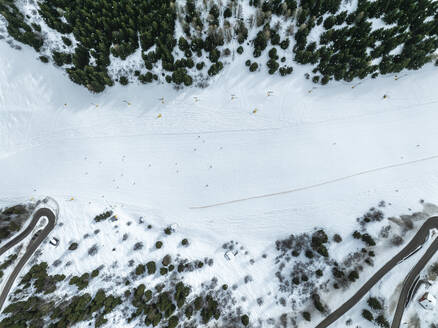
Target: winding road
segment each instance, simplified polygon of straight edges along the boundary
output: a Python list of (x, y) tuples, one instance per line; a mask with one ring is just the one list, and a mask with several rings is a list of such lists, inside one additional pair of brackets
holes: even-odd
[[(335, 322), (361, 300), (377, 282), (381, 280), (388, 272), (401, 262), (419, 250), (428, 239), (430, 230), (438, 227), (438, 216), (427, 219), (416, 234), (408, 244), (397, 254), (372, 276), (356, 293), (336, 310), (323, 319), (315, 328), (326, 328)], [(404, 310), (408, 302), (411, 288), (416, 282), (419, 274), (438, 249), (438, 238), (436, 238), (404, 280), (403, 287), (398, 302), (392, 323), (391, 328), (399, 328), (403, 316)]]
[(0, 248), (0, 256), (8, 250), (19, 243), (31, 233), (39, 221), (41, 217), (47, 217), (48, 222), (44, 228), (32, 242), (28, 246), (24, 254), (19, 261), (10, 275), (0, 295), (0, 310), (1, 310), (8, 295), (14, 283), (14, 282), (21, 270), (40, 245), (53, 229), (55, 226), (57, 217), (51, 209), (47, 208), (40, 208), (34, 213), (30, 223), (22, 233), (17, 236)]

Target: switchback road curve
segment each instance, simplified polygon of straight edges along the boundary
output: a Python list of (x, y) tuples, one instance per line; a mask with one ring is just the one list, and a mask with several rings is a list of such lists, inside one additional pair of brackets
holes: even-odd
[(0, 248), (0, 256), (9, 249), (19, 243), (31, 233), (41, 217), (47, 217), (48, 221), (47, 225), (44, 228), (32, 242), (28, 246), (24, 254), (19, 261), (10, 275), (0, 295), (0, 310), (1, 310), (12, 286), (14, 282), (21, 270), (40, 245), (53, 229), (56, 223), (56, 215), (50, 208), (40, 208), (34, 213), (30, 223), (22, 233), (17, 236)]
[[(386, 274), (398, 264), (415, 252), (428, 240), (430, 229), (438, 228), (438, 216), (427, 219), (409, 243), (397, 254), (380, 269), (349, 299), (336, 310), (330, 314), (318, 324), (315, 328), (325, 328), (329, 326), (337, 320), (359, 302), (377, 282), (381, 280)], [(425, 253), (420, 259), (415, 266), (409, 273), (404, 282), (392, 323), (391, 328), (399, 328), (410, 290), (418, 275), (438, 249), (438, 237), (432, 243)]]

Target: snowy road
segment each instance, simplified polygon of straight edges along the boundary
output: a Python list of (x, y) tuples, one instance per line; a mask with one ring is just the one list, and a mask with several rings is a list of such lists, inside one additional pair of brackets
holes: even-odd
[(12, 247), (18, 244), (32, 232), (41, 217), (47, 217), (48, 222), (44, 228), (34, 241), (31, 242), (10, 275), (0, 294), (0, 311), (18, 275), (24, 266), (55, 226), (56, 222), (56, 216), (52, 210), (48, 208), (40, 208), (33, 214), (32, 219), (24, 231), (5, 245), (0, 250), (0, 254), (2, 254)]
[[(371, 289), (375, 285), (391, 270), (426, 242), (430, 235), (430, 230), (438, 228), (438, 217), (431, 217), (424, 223), (416, 234), (408, 244), (369, 279), (366, 282), (355, 294), (337, 309), (331, 313), (322, 321), (315, 328), (324, 328), (328, 327), (340, 318), (363, 298)], [(438, 239), (435, 239), (426, 251), (424, 255), (420, 258), (413, 269), (409, 273), (404, 281), (402, 290), (400, 294), (396, 310), (393, 317), (391, 328), (399, 328), (407, 302), (410, 290), (416, 278), (429, 261), (438, 250)]]

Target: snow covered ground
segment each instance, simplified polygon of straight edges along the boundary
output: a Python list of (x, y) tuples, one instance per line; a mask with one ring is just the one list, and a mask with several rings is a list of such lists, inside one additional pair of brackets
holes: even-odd
[[(384, 210), (388, 216), (421, 209), (419, 199), (438, 203), (438, 120), (436, 86), (438, 82), (436, 67), (429, 65), (418, 71), (348, 83), (336, 82), (316, 87), (302, 76), (307, 68), (295, 66), (293, 75), (287, 78), (243, 72), (240, 58), (225, 68), (207, 89), (187, 88), (177, 91), (167, 84), (116, 86), (98, 95), (90, 94), (85, 88), (72, 84), (61, 70), (38, 61), (28, 47), (19, 52), (0, 41), (0, 205), (50, 195), (61, 203), (61, 216), (75, 221), (67, 226), (78, 234), (90, 221), (83, 221), (82, 211), (112, 206), (149, 216), (162, 225), (178, 223), (180, 233), (197, 241), (206, 252), (215, 252), (226, 241), (237, 240), (254, 254), (261, 254), (277, 240), (290, 234), (309, 231), (316, 226), (321, 226), (332, 232), (350, 234), (356, 223), (355, 218), (382, 200), (392, 204)], [(270, 272), (264, 271), (259, 281), (268, 279)]]

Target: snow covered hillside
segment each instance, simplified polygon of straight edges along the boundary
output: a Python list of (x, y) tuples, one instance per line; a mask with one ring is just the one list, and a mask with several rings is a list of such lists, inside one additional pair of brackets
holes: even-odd
[[(80, 275), (104, 264), (103, 272), (115, 280), (102, 281), (86, 290), (91, 293), (106, 287), (122, 295), (123, 279), (136, 268), (129, 266), (129, 259), (134, 259), (136, 264), (153, 260), (158, 262), (167, 254), (192, 261), (211, 257), (215, 264), (187, 274), (183, 279), (197, 291), (203, 290), (201, 284), (216, 277), (218, 286), (228, 284), (237, 306), (229, 311), (237, 316), (248, 314), (252, 326), (282, 325), (281, 315), (285, 313), (296, 320), (298, 327), (314, 327), (322, 315), (314, 312), (312, 323), (302, 319), (301, 312), (309, 310), (309, 303), (292, 305), (299, 297), (294, 294), (285, 295), (287, 305), (282, 305), (276, 274), (277, 269), (275, 241), (286, 239), (292, 234), (313, 233), (315, 228), (323, 228), (329, 235), (340, 234), (344, 240), (339, 246), (333, 241), (327, 247), (339, 263), (352, 252), (365, 246), (350, 235), (359, 227), (356, 218), (384, 200), (384, 221), (374, 223), (367, 231), (379, 240), (374, 265), (365, 268), (359, 281), (353, 282), (349, 289), (331, 290), (320, 296), (332, 311), (382, 264), (400, 249), (379, 235), (382, 227), (392, 224), (387, 218), (422, 211), (421, 219), (436, 213), (435, 207), (421, 203), (438, 203), (438, 119), (436, 86), (438, 82), (436, 67), (428, 63), (421, 70), (347, 83), (335, 81), (324, 87), (301, 78), (308, 68), (296, 66), (292, 75), (286, 79), (264, 73), (254, 75), (242, 69), (244, 58), (237, 57), (204, 89), (190, 87), (178, 90), (167, 84), (115, 86), (95, 95), (67, 79), (64, 71), (36, 60), (36, 54), (25, 45), (20, 52), (0, 41), (0, 208), (50, 195), (60, 203), (60, 224), (52, 233), (62, 240), (58, 249), (45, 243), (37, 260), (49, 263), (49, 274)], [(223, 244), (237, 241), (243, 248), (234, 262), (225, 261)], [(123, 311), (111, 312), (109, 327), (133, 327), (140, 322), (125, 323)], [(117, 216), (117, 220), (96, 224), (92, 218), (110, 208)], [(361, 305), (348, 316), (363, 327), (374, 326), (360, 318)], [(78, 292), (69, 284), (58, 292), (58, 296)], [(169, 238), (162, 231), (170, 225), (178, 226)], [(162, 278), (142, 277), (146, 284), (162, 282)], [(393, 275), (395, 281), (401, 282), (407, 272), (402, 270)], [(165, 249), (154, 249), (155, 241), (164, 239)], [(99, 249), (95, 257), (86, 254), (94, 244)], [(76, 252), (67, 252), (72, 241), (80, 245)], [(190, 241), (190, 248), (183, 248), (179, 243), (184, 237)], [(404, 243), (412, 236), (414, 231), (403, 231)], [(133, 251), (133, 244), (143, 242), (143, 250)], [(395, 235), (402, 234), (394, 223), (391, 229)], [(125, 233), (130, 236), (127, 243), (121, 242)], [(345, 319), (333, 326), (345, 327)], [(61, 258), (62, 266), (51, 265)], [(388, 306), (386, 314), (390, 318), (392, 309)], [(424, 321), (433, 322), (429, 315)], [(414, 221), (416, 228), (422, 220)], [(114, 288), (113, 281), (121, 282)]]

